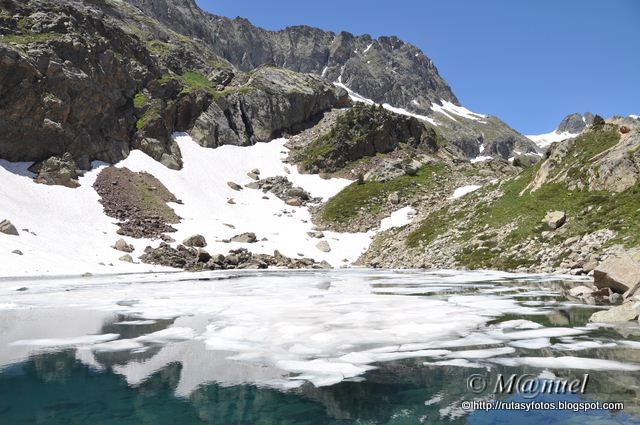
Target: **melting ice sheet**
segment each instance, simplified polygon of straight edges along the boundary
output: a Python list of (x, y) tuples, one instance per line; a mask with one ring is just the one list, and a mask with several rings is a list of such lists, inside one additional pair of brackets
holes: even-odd
[[(0, 367), (23, 360), (40, 351), (76, 347), (76, 359), (94, 367), (101, 368), (108, 353), (132, 353), (128, 361), (110, 366), (133, 386), (172, 362), (181, 362), (182, 368), (178, 392), (186, 396), (201, 383), (214, 382), (230, 385), (248, 383), (287, 389), (310, 382), (317, 386), (331, 385), (349, 379), (357, 379), (382, 362), (411, 358), (431, 358), (431, 363), (464, 367), (486, 367), (491, 364), (521, 364), (515, 359), (516, 348), (549, 347), (549, 338), (587, 335), (588, 329), (546, 327), (531, 321), (519, 319), (488, 324), (501, 316), (534, 316), (548, 313), (553, 307), (523, 305), (515, 296), (535, 284), (538, 295), (552, 297), (558, 294), (544, 285), (554, 277), (485, 272), (442, 271), (438, 272), (349, 270), (345, 271), (244, 271), (199, 273), (165, 273), (72, 279), (3, 281), (0, 290)], [(638, 365), (598, 362), (597, 367), (634, 370)], [(544, 367), (554, 362), (525, 358), (522, 364)], [(80, 324), (77, 317), (87, 316)], [(557, 346), (567, 350), (567, 344)]]

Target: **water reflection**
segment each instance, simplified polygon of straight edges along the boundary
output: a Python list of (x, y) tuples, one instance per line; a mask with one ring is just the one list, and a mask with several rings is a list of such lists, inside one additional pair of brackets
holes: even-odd
[[(476, 412), (467, 416), (459, 407), (459, 402), (477, 397), (465, 390), (464, 382), (473, 369), (453, 367), (424, 367), (419, 359), (385, 363), (377, 370), (369, 372), (362, 382), (345, 382), (329, 387), (317, 388), (309, 384), (288, 392), (248, 385), (223, 386), (216, 384), (203, 385), (184, 398), (174, 397), (181, 378), (182, 365), (173, 363), (154, 373), (136, 386), (129, 386), (121, 376), (107, 371), (96, 371), (77, 361), (73, 349), (61, 352), (35, 355), (28, 361), (4, 370), (0, 377), (0, 419), (6, 424), (123, 424), (326, 424), (369, 423), (382, 424), (447, 423), (451, 424), (540, 423), (576, 423), (580, 420), (590, 423), (639, 423), (630, 415), (638, 413), (638, 377), (622, 373), (593, 373), (589, 393), (593, 399), (626, 401), (625, 412), (504, 412)], [(515, 369), (498, 367), (494, 373), (514, 373)], [(579, 375), (560, 371), (557, 376), (571, 378)], [(552, 398), (578, 401), (575, 396)], [(536, 372), (525, 368), (517, 372)], [(549, 400), (548, 396), (537, 399)]]

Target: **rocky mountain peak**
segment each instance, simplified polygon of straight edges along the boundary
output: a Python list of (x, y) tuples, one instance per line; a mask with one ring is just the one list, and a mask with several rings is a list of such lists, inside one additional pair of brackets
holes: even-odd
[(592, 123), (593, 119), (593, 115), (590, 111), (583, 114), (576, 112), (565, 117), (560, 123), (557, 129), (557, 133), (562, 133), (567, 132), (573, 134), (577, 134), (582, 132), (586, 127)]

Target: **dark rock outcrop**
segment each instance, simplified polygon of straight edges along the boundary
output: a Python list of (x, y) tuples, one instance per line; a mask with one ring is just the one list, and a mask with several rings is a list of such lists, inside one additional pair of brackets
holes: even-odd
[(194, 271), (233, 269), (265, 269), (269, 267), (300, 268), (330, 268), (329, 264), (323, 261), (319, 263), (309, 258), (294, 259), (284, 256), (277, 251), (273, 255), (259, 254), (252, 253), (245, 249), (231, 250), (227, 256), (203, 254), (203, 250), (196, 248), (191, 248), (180, 245), (174, 248), (163, 242), (157, 248), (147, 247), (144, 254), (140, 258), (144, 263), (160, 265)]
[(2, 233), (8, 235), (19, 236), (19, 232), (18, 231), (12, 223), (8, 220), (4, 220), (0, 221), (0, 233)]
[(60, 185), (72, 188), (75, 188), (79, 186), (78, 180), (79, 174), (78, 166), (72, 157), (70, 153), (65, 153), (61, 158), (57, 157), (52, 157), (44, 161), (33, 166), (31, 170), (38, 173), (35, 179), (37, 183), (52, 185)]
[(561, 121), (556, 131), (560, 133), (566, 132), (574, 134), (580, 133), (588, 126), (593, 122), (593, 113), (587, 112), (583, 115), (579, 113), (574, 113), (567, 116)]
[(478, 156), (480, 146), (485, 145), (486, 154), (500, 156), (506, 159), (513, 156), (514, 149), (524, 153), (537, 151), (536, 145), (494, 116), (477, 121), (454, 114), (445, 115), (435, 112), (434, 105), (441, 106), (443, 101), (458, 105), (458, 101), (448, 84), (441, 78), (433, 62), (419, 49), (393, 36), (375, 39), (368, 35), (355, 36), (347, 32), (335, 33), (306, 26), (292, 26), (276, 32), (258, 28), (244, 18), (229, 19), (204, 12), (191, 0), (125, 0), (170, 26), (182, 34), (200, 39), (216, 53), (241, 70), (248, 71), (265, 64), (272, 64), (298, 72), (318, 74), (331, 82), (339, 82), (355, 92), (379, 104), (387, 103), (414, 113), (435, 118), (443, 135), (472, 158)]
[(335, 172), (349, 163), (365, 157), (371, 157), (381, 153), (387, 153), (395, 150), (402, 144), (414, 149), (420, 149), (430, 153), (434, 153), (448, 143), (432, 128), (427, 126), (417, 119), (392, 113), (380, 107), (356, 104), (353, 108), (339, 118), (329, 132), (306, 146), (299, 151), (292, 154), (292, 160), (300, 165), (305, 172)]
[[(182, 166), (179, 149), (171, 137), (172, 133), (194, 129), (194, 137), (205, 146), (218, 146), (224, 144), (247, 145), (268, 140), (286, 131), (294, 131), (325, 110), (344, 101), (344, 93), (318, 77), (270, 67), (263, 67), (248, 74), (237, 70), (217, 54), (212, 47), (174, 31), (177, 22), (160, 23), (127, 3), (66, 0), (55, 1), (27, 0), (4, 0), (0, 29), (0, 157), (11, 161), (60, 162), (65, 154), (82, 169), (89, 169), (92, 159), (113, 163), (126, 157), (131, 149), (140, 149), (168, 167), (176, 169)], [(72, 177), (61, 182), (50, 172), (42, 175), (40, 180), (44, 183), (74, 185)]]

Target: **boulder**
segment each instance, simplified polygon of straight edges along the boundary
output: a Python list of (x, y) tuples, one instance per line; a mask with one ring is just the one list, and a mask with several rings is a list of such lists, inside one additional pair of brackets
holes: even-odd
[(15, 226), (8, 220), (3, 220), (1, 221), (0, 222), (0, 233), (6, 234), (9, 235), (19, 236), (19, 234)]
[(230, 188), (236, 191), (239, 191), (243, 189), (240, 185), (234, 182), (230, 181), (226, 183)]
[(76, 188), (80, 186), (78, 180), (77, 165), (70, 153), (66, 153), (61, 157), (51, 157), (36, 166), (38, 174), (35, 180), (38, 183), (50, 185), (60, 185), (72, 188)]
[(328, 242), (326, 241), (321, 241), (316, 244), (316, 248), (321, 251), (327, 253), (331, 251), (331, 248)]
[(590, 322), (612, 323), (619, 322), (625, 322), (633, 320), (638, 317), (638, 311), (635, 307), (635, 302), (628, 302), (619, 306), (613, 307), (607, 310), (604, 310), (593, 313), (590, 318)]
[(191, 236), (183, 241), (183, 245), (187, 246), (188, 247), (193, 247), (202, 248), (207, 246), (207, 244), (206, 239), (201, 235), (198, 234)]
[(251, 232), (247, 232), (235, 236), (230, 239), (231, 242), (246, 243), (255, 243), (257, 240), (255, 233)]
[(544, 221), (549, 228), (554, 230), (559, 228), (565, 224), (567, 218), (565, 212), (561, 211), (551, 211), (546, 214)]
[(116, 241), (116, 242), (112, 248), (113, 248), (119, 251), (130, 253), (134, 251), (134, 246), (130, 244), (128, 244), (124, 239), (120, 239)]
[(635, 249), (621, 251), (609, 257), (594, 270), (594, 284), (599, 288), (607, 287), (618, 293), (624, 293), (636, 285), (640, 283), (640, 248), (633, 248)]
[(197, 255), (198, 259), (197, 261), (200, 263), (207, 263), (212, 257), (206, 250), (202, 249), (198, 249), (198, 251)]
[(285, 202), (287, 205), (297, 207), (302, 206), (302, 200), (299, 198), (290, 198), (285, 201)]
[(127, 254), (125, 254), (119, 258), (119, 260), (124, 262), (133, 263), (133, 259), (131, 255)]
[(576, 286), (578, 287), (574, 287), (569, 290), (569, 295), (573, 297), (581, 297), (592, 294), (594, 291), (593, 289), (585, 286)]
[(388, 201), (394, 205), (399, 204), (400, 200), (400, 198), (398, 192), (392, 192), (388, 197)]

